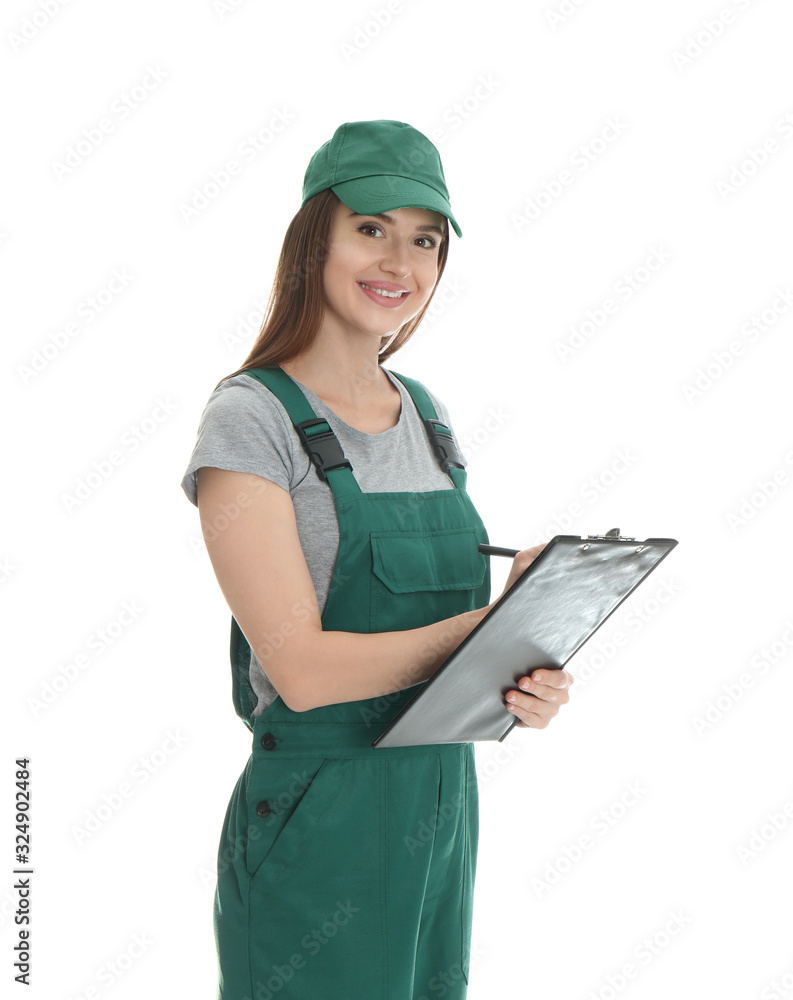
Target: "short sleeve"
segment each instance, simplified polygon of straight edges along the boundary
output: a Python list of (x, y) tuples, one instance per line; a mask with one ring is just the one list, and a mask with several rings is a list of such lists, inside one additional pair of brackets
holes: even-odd
[(227, 380), (213, 391), (200, 418), (196, 443), (181, 485), (189, 501), (197, 506), (197, 470), (202, 467), (212, 467), (255, 474), (271, 481), (289, 491), (294, 475), (292, 447), (281, 404), (268, 389), (248, 376), (240, 375)]

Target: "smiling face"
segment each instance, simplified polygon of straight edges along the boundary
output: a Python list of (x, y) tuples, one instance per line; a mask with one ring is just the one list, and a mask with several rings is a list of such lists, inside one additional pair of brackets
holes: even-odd
[(338, 203), (333, 215), (329, 237), (329, 249), (323, 273), (323, 286), (326, 302), (323, 326), (367, 335), (377, 340), (393, 333), (415, 316), (424, 306), (432, 293), (437, 279), (439, 248), (446, 224), (445, 217), (436, 212), (419, 208), (405, 207), (377, 215), (359, 215), (342, 202)]

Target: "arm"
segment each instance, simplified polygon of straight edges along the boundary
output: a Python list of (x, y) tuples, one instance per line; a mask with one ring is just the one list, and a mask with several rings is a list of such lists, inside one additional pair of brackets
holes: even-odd
[(203, 467), (198, 471), (198, 504), (203, 536), (218, 583), (231, 611), (263, 668), (289, 709), (300, 712), (329, 704), (379, 697), (427, 680), (496, 603), (416, 629), (375, 633), (323, 631), (316, 593), (299, 539), (293, 504), (288, 492), (271, 481), (253, 474)]

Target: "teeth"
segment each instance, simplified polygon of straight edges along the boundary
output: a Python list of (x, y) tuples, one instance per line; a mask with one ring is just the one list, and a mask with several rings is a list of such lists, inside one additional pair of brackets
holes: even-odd
[(361, 286), (376, 293), (388, 297), (400, 297), (406, 293), (402, 292), (391, 292), (381, 289), (373, 288), (361, 282)]

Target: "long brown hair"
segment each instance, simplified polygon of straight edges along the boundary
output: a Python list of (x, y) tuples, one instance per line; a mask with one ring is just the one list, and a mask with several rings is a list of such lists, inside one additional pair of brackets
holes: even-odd
[[(310, 199), (295, 215), (286, 232), (265, 314), (254, 344), (241, 366), (217, 385), (247, 369), (278, 365), (309, 349), (315, 340), (321, 325), (325, 304), (322, 276), (329, 249), (329, 237), (333, 213), (340, 200), (329, 187)], [(434, 296), (434, 290), (420, 312), (398, 330), (395, 336), (382, 338), (378, 361), (382, 362), (404, 346), (419, 325)], [(435, 289), (443, 273), (448, 253), (449, 232), (446, 220), (438, 254), (438, 272)]]

